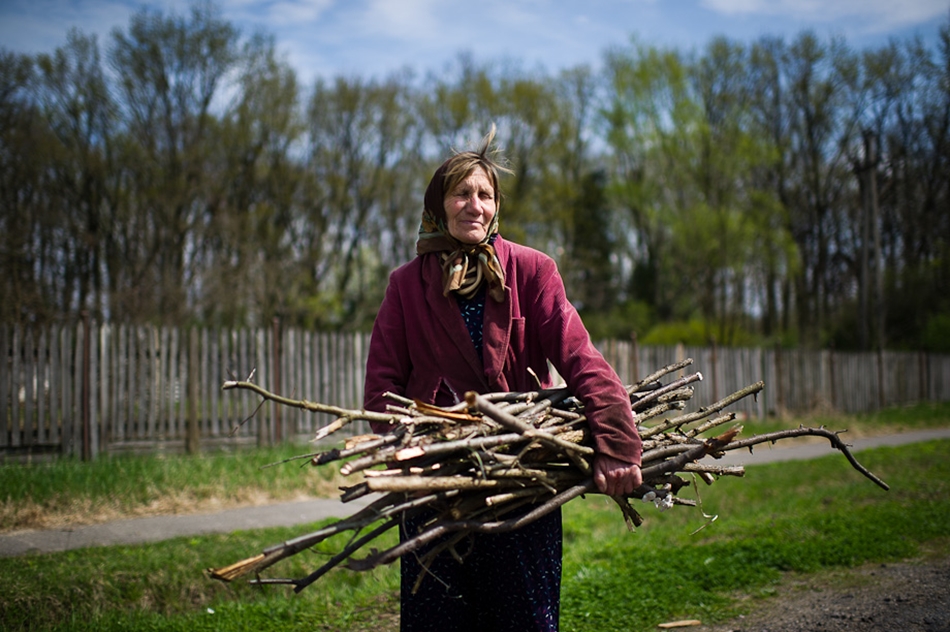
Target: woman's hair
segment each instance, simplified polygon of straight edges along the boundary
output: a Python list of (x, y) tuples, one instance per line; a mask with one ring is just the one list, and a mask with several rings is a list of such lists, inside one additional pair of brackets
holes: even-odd
[(504, 165), (498, 149), (492, 146), (496, 133), (496, 126), (492, 124), (490, 131), (482, 140), (477, 150), (458, 152), (447, 161), (443, 177), (443, 196), (454, 190), (457, 185), (479, 167), (483, 169), (490, 179), (494, 192), (496, 208), (500, 201), (499, 174), (504, 173), (512, 174), (511, 170)]

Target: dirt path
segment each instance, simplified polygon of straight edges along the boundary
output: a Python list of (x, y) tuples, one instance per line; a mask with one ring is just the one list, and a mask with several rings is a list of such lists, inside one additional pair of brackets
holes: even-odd
[(842, 570), (797, 577), (789, 576), (777, 586), (777, 594), (761, 601), (751, 604), (750, 613), (721, 625), (686, 628), (700, 632), (950, 632), (950, 555), (918, 561), (867, 565), (856, 569)]

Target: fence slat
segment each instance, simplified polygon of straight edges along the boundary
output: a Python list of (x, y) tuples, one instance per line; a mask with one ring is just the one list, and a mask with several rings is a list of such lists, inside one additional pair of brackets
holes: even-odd
[(113, 401), (112, 440), (119, 443), (125, 439), (126, 420), (125, 405), (125, 397), (128, 391), (126, 381), (127, 374), (125, 350), (126, 330), (125, 326), (120, 326), (115, 329), (113, 340), (113, 362), (114, 372), (112, 380), (114, 384)]
[(6, 447), (11, 445), (12, 424), (11, 405), (11, 390), (10, 386), (11, 370), (11, 350), (10, 329), (5, 325), (0, 325), (0, 352), (2, 356), (0, 360), (0, 447)]
[(49, 445), (50, 439), (48, 408), (48, 344), (47, 331), (43, 330), (39, 334), (37, 345), (36, 366), (37, 388), (36, 402), (37, 412), (37, 443), (44, 445)]
[(72, 420), (71, 422), (74, 447), (74, 452), (83, 458), (87, 458), (86, 449), (87, 438), (84, 432), (82, 399), (83, 387), (83, 376), (82, 372), (83, 362), (83, 352), (86, 336), (86, 332), (80, 323), (75, 330), (75, 343), (71, 349), (72, 382), (70, 407)]
[(98, 403), (97, 377), (100, 367), (98, 360), (99, 356), (99, 336), (93, 325), (88, 332), (89, 340), (89, 382), (86, 386), (88, 390), (89, 420), (89, 436), (90, 458), (95, 459), (100, 451), (100, 417)]
[(211, 432), (212, 436), (220, 436), (221, 432), (220, 420), (221, 416), (219, 396), (221, 391), (214, 386), (222, 383), (221, 376), (221, 369), (222, 359), (220, 345), (220, 337), (219, 332), (215, 332), (209, 333), (210, 363), (210, 384), (208, 390), (206, 391), (209, 395), (211, 410)]
[[(210, 364), (211, 360), (209, 330), (202, 329), (199, 336), (199, 349), (201, 368), (201, 372), (197, 411), (199, 422), (199, 436), (217, 436), (216, 429), (213, 424), (212, 408), (210, 397), (215, 390), (212, 385)], [(207, 422), (201, 421), (207, 419)]]
[(21, 436), (22, 419), (20, 401), (20, 395), (22, 387), (22, 375), (21, 360), (22, 344), (21, 340), (22, 336), (18, 329), (14, 330), (12, 345), (13, 347), (12, 359), (11, 382), (11, 413), (12, 425), (10, 446), (20, 446), (22, 442)]
[(103, 324), (99, 330), (99, 356), (100, 360), (99, 371), (97, 378), (100, 416), (99, 423), (102, 449), (106, 450), (111, 440), (111, 434), (112, 404), (109, 386), (113, 367), (111, 353), (110, 334), (112, 330), (108, 324)]
[(178, 331), (177, 327), (170, 332), (170, 342), (171, 348), (169, 356), (169, 371), (167, 377), (167, 382), (169, 426), (169, 435), (172, 440), (184, 440), (186, 433), (184, 426), (185, 413), (183, 403), (186, 399), (185, 384), (188, 375), (184, 355), (185, 340), (187, 340), (187, 333)]
[(67, 334), (67, 328), (62, 327), (54, 329), (54, 338), (52, 342), (56, 355), (54, 364), (55, 386), (52, 382), (50, 387), (56, 389), (51, 395), (51, 399), (56, 402), (57, 413), (56, 420), (59, 428), (61, 451), (62, 455), (71, 455), (71, 444), (72, 440), (68, 423), (69, 418), (66, 394), (68, 390), (69, 379), (65, 356), (66, 352), (66, 345), (64, 341)]

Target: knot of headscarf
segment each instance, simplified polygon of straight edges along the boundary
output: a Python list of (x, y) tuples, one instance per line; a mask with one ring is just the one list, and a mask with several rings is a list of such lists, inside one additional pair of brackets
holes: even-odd
[(487, 292), (497, 303), (505, 300), (505, 275), (492, 243), (498, 233), (498, 217), (496, 213), (483, 241), (477, 244), (463, 244), (450, 235), (445, 225), (443, 181), (447, 163), (443, 163), (432, 178), (425, 194), (425, 203), (416, 248), (417, 254), (436, 253), (440, 254), (443, 280), (443, 294), (447, 297), (453, 291), (466, 298), (474, 296), (483, 284), (487, 284)]

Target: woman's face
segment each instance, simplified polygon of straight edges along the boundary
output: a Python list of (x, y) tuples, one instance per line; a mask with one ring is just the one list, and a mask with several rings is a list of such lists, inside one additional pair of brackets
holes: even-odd
[(448, 231), (452, 237), (465, 244), (476, 244), (485, 239), (496, 212), (494, 189), (488, 176), (481, 167), (477, 167), (471, 174), (464, 179), (452, 190), (447, 193), (444, 199), (444, 208), (446, 215)]

